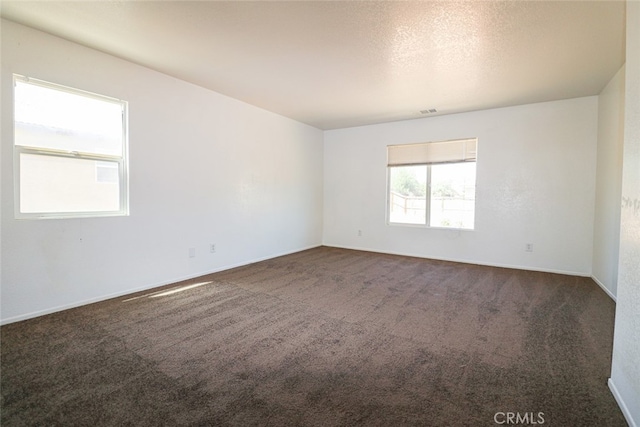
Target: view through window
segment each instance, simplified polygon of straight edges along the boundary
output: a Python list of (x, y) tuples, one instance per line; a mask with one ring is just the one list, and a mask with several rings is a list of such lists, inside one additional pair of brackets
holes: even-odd
[[(415, 144), (411, 146), (389, 146), (390, 163), (389, 168), (388, 219), (390, 223), (427, 225), (433, 227), (473, 229), (475, 217), (475, 190), (476, 178), (475, 139), (472, 148), (468, 148), (459, 141), (449, 141), (439, 147), (430, 147), (423, 148), (426, 144)], [(411, 164), (418, 161), (423, 164)], [(470, 154), (463, 151), (474, 151)], [(439, 148), (445, 147), (446, 152)]]
[(14, 139), (16, 155), (16, 189), (18, 193), (16, 211), (17, 218), (25, 218), (124, 215), (128, 214), (127, 173), (126, 102), (119, 100), (16, 75), (14, 79)]

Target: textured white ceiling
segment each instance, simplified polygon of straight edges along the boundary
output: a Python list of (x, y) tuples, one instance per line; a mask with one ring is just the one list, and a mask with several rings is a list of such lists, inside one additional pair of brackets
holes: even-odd
[(155, 1), (39, 2), (2, 0), (1, 16), (131, 61), (323, 129), (329, 129), (420, 117), (419, 111), (435, 107), (442, 114), (577, 97), (598, 94), (624, 62), (625, 2), (611, 1), (487, 1), (453, 2), (448, 1), (394, 2), (390, 1), (218, 2)]

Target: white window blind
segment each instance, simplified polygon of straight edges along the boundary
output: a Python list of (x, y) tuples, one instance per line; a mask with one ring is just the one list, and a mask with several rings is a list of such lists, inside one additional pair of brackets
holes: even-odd
[(388, 166), (430, 165), (435, 164), (454, 163), (476, 161), (477, 142), (477, 138), (412, 144), (394, 145), (388, 146)]

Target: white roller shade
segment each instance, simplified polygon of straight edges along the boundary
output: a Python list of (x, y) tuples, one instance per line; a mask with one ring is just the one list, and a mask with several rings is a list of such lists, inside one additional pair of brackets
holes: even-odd
[(419, 165), (463, 162), (472, 161), (476, 161), (476, 157), (477, 139), (452, 140), (450, 141), (395, 145), (388, 146), (388, 166)]

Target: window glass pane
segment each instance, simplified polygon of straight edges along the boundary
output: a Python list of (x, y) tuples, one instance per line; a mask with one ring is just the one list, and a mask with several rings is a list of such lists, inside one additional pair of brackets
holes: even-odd
[(427, 166), (403, 166), (401, 167), (391, 167), (389, 171), (390, 175), (389, 214), (389, 221), (393, 223), (425, 224), (426, 220), (426, 192)]
[(96, 181), (106, 183), (119, 183), (119, 167), (118, 163), (114, 162), (104, 161), (96, 161)]
[(472, 162), (436, 165), (431, 166), (430, 224), (433, 227), (446, 227), (470, 229), (474, 229), (476, 163)]
[(121, 102), (91, 97), (16, 80), (15, 95), (15, 144), (23, 146), (119, 156), (123, 155), (123, 106)]
[(108, 174), (118, 175), (118, 162), (110, 162), (32, 154), (20, 153), (20, 183), (21, 187), (20, 198), (21, 212), (26, 213), (102, 212), (118, 212), (120, 207), (119, 179), (104, 179), (104, 173), (99, 169), (109, 169)]

